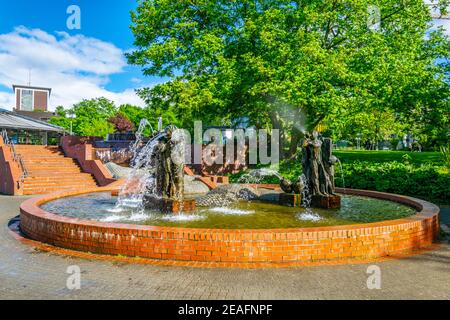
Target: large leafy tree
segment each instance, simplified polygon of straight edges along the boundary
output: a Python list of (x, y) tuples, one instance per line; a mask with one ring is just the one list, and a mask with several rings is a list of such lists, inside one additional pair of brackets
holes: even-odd
[[(142, 119), (146, 119), (151, 123), (152, 128), (156, 129), (158, 123), (159, 117), (163, 116), (163, 125), (167, 125), (172, 124), (180, 125), (179, 121), (178, 121), (176, 116), (172, 113), (166, 110), (159, 108), (143, 108), (127, 104), (119, 106), (118, 112), (123, 114), (134, 124), (135, 128), (138, 128)], [(150, 134), (150, 128), (148, 128), (143, 132), (146, 134)]]
[(423, 0), (267, 0), (263, 1), (255, 0), (141, 0), (132, 17), (136, 50), (128, 54), (129, 63), (141, 66), (145, 75), (169, 76), (171, 80), (163, 84), (138, 91), (151, 108), (164, 110), (177, 115), (180, 124), (189, 129), (194, 118), (213, 124), (229, 124), (234, 118), (247, 117), (255, 126), (280, 129), (288, 155), (295, 154), (302, 132), (313, 130), (318, 123), (343, 111), (359, 113), (375, 110), (379, 113), (393, 111), (400, 116), (422, 115), (437, 101), (448, 113), (448, 104), (442, 102), (448, 99), (449, 92), (443, 64), (436, 63), (436, 59), (446, 59), (450, 44), (441, 29), (429, 32), (431, 16)]
[(96, 99), (84, 100), (74, 105), (71, 109), (65, 110), (58, 106), (58, 117), (53, 118), (49, 121), (55, 125), (59, 125), (69, 130), (72, 126), (72, 131), (76, 134), (82, 136), (94, 136), (105, 137), (109, 133), (113, 133), (115, 130), (114, 126), (107, 121), (116, 114), (117, 109), (113, 102), (105, 98), (98, 98)]

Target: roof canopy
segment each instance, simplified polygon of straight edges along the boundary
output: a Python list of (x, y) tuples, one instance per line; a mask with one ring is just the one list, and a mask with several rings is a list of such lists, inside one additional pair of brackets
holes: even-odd
[(30, 130), (52, 132), (62, 132), (66, 131), (64, 129), (58, 126), (52, 125), (43, 121), (38, 120), (15, 113), (2, 109), (0, 109), (0, 129), (15, 129)]
[(52, 90), (51, 88), (39, 87), (34, 86), (18, 85), (13, 85), (13, 90), (14, 92), (16, 88), (24, 89), (37, 90), (48, 91), (50, 95)]

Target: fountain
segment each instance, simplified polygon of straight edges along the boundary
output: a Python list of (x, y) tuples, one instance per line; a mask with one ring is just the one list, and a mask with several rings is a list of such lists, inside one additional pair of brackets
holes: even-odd
[[(145, 258), (150, 260), (193, 263), (193, 265), (242, 266), (300, 265), (333, 261), (369, 260), (373, 258), (411, 253), (432, 244), (438, 233), (438, 208), (433, 204), (414, 198), (372, 191), (334, 188), (334, 167), (338, 160), (332, 153), (332, 141), (314, 134), (305, 136), (302, 153), (302, 175), (290, 182), (274, 170), (265, 168), (254, 170), (245, 175), (239, 183), (219, 186), (215, 189), (194, 196), (184, 172), (185, 143), (183, 132), (172, 126), (162, 129), (161, 122), (146, 143), (143, 137), (144, 128), (150, 124), (143, 120), (136, 135), (137, 139), (130, 148), (133, 154), (130, 173), (120, 189), (116, 186), (90, 190), (74, 190), (27, 200), (21, 207), (20, 230), (32, 239), (64, 248), (95, 253)], [(268, 175), (277, 176), (281, 184), (263, 185), (262, 178)]]

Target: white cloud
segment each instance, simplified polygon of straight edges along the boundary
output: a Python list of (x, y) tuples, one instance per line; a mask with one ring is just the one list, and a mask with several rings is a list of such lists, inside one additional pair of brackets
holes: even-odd
[(135, 93), (132, 88), (117, 93), (107, 90), (103, 87), (108, 83), (111, 75), (122, 72), (126, 64), (123, 51), (110, 43), (81, 35), (70, 35), (64, 32), (58, 32), (53, 35), (39, 29), (29, 29), (20, 25), (12, 33), (0, 34), (0, 84), (8, 88), (8, 92), (0, 91), (0, 107), (5, 107), (9, 109), (14, 105), (14, 95), (11, 88), (12, 84), (26, 84), (28, 80), (29, 70), (31, 70), (32, 85), (52, 88), (51, 109), (59, 105), (68, 107), (84, 99), (94, 98), (103, 96), (119, 104), (126, 103), (143, 106), (143, 102)]

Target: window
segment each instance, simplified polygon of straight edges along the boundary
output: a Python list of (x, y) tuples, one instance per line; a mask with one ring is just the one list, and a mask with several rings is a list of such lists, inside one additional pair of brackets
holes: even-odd
[(33, 111), (33, 91), (31, 90), (27, 90), (23, 89), (22, 88), (21, 93), (20, 110), (27, 111)]

